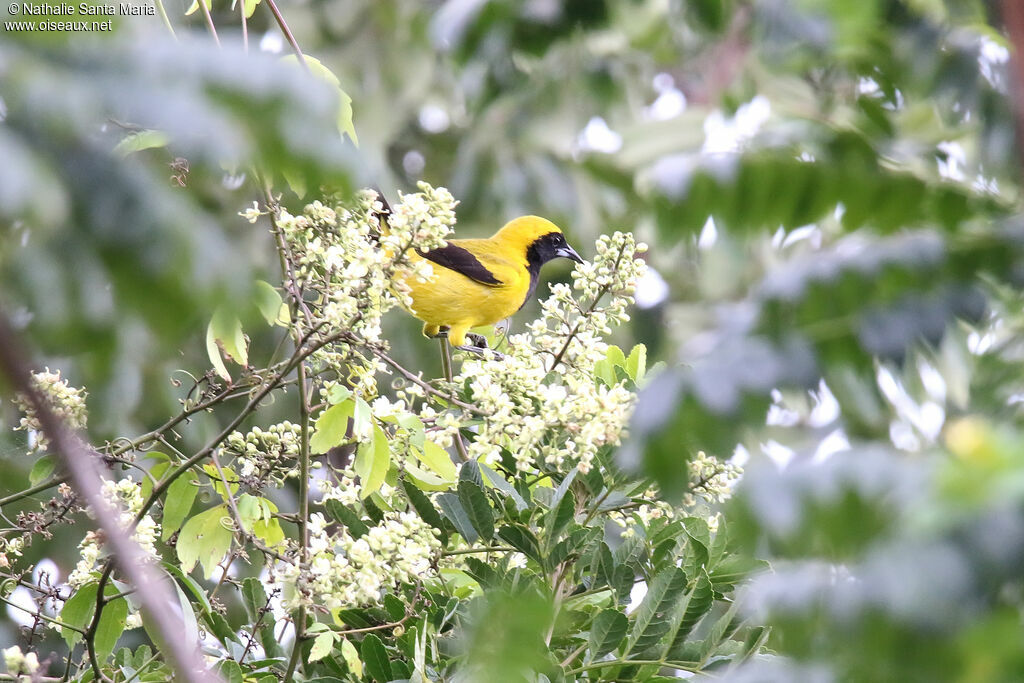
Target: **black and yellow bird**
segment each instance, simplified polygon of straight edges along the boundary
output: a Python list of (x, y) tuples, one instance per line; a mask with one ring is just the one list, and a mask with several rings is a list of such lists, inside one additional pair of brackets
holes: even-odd
[(450, 344), (463, 348), (468, 335), (477, 347), (483, 342), (467, 332), (474, 327), (490, 325), (507, 318), (522, 308), (536, 288), (542, 265), (556, 258), (567, 258), (583, 264), (581, 257), (566, 241), (562, 231), (553, 223), (538, 216), (523, 216), (509, 222), (491, 237), (482, 239), (447, 239), (446, 246), (428, 251), (419, 251), (411, 253), (412, 259), (424, 258), (432, 263), (432, 275), (424, 281), (407, 275), (398, 277), (411, 296), (410, 313), (424, 322), (423, 334), (433, 338), (446, 330)]

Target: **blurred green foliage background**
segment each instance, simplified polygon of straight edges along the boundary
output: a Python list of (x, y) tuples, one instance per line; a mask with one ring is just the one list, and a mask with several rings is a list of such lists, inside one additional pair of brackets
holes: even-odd
[[(621, 463), (650, 472), (670, 496), (683, 493), (686, 458), (701, 449), (745, 462), (748, 469), (728, 514), (749, 555), (771, 562), (772, 572), (752, 578), (740, 608), (770, 628), (768, 652), (729, 674), (737, 681), (913, 680), (1010, 681), (1024, 678), (1024, 463), (1021, 459), (1023, 225), (1019, 222), (1019, 154), (1012, 109), (1010, 48), (997, 3), (978, 0), (566, 0), (312, 0), (280, 7), (301, 48), (334, 72), (352, 102), (358, 148), (340, 137), (332, 88), (277, 59), (290, 49), (264, 5), (248, 20), (246, 54), (237, 9), (215, 0), (212, 15), (222, 47), (212, 45), (199, 12), (186, 17), (184, 0), (165, 5), (178, 40), (155, 17), (121, 18), (113, 35), (4, 33), (0, 53), (0, 301), (41, 359), (88, 389), (94, 439), (131, 435), (165, 419), (206, 361), (202, 337), (214, 308), (223, 301), (244, 310), (256, 278), (277, 276), (267, 235), (236, 215), (264, 196), (256, 168), (297, 208), (305, 202), (282, 179), (303, 177), (308, 196), (376, 184), (392, 197), (421, 180), (448, 187), (461, 200), (458, 235), (483, 236), (523, 212), (547, 216), (563, 227), (582, 254), (599, 233), (628, 228), (650, 244), (653, 275), (640, 286), (633, 324), (617, 344), (646, 343), (667, 368), (645, 389)], [(435, 352), (411, 319), (396, 316), (388, 333), (396, 357), (434, 374)], [(0, 477), (5, 491), (23, 488), (29, 469), (18, 433), (0, 429)], [(164, 130), (171, 144), (123, 155), (113, 148), (136, 129)], [(217, 414), (198, 416), (197, 441), (217, 426)], [(9, 402), (2, 413), (5, 428), (17, 420)], [(273, 343), (254, 332), (253, 349)]]

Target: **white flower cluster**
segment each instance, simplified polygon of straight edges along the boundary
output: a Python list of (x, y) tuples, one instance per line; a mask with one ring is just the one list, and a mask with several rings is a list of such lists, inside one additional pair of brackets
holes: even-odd
[(636, 535), (637, 523), (649, 526), (652, 521), (663, 518), (670, 520), (674, 519), (680, 511), (664, 500), (659, 491), (656, 487), (650, 487), (639, 496), (640, 501), (635, 500), (631, 505), (624, 506), (622, 510), (610, 510), (607, 514), (609, 520), (620, 527), (622, 537), (628, 538)]
[(287, 421), (263, 429), (257, 426), (247, 433), (233, 432), (226, 438), (224, 452), (235, 457), (236, 469), (241, 477), (272, 478), (277, 485), (281, 485), (286, 478), (298, 476), (298, 458), (301, 448), (301, 426)]
[[(51, 372), (48, 367), (45, 371), (33, 373), (31, 380), (36, 390), (44, 396), (56, 416), (70, 429), (75, 430), (84, 429), (87, 423), (86, 392), (82, 389), (69, 386), (66, 380), (62, 379), (59, 371)], [(49, 444), (35, 411), (24, 395), (18, 395), (14, 400), (24, 414), (17, 429), (27, 431), (32, 437), (30, 452), (44, 450)]]
[(701, 451), (688, 464), (690, 486), (688, 492), (684, 498), (683, 505), (687, 507), (693, 507), (701, 502), (712, 503), (721, 503), (731, 497), (733, 486), (742, 474), (742, 468), (732, 462), (724, 462)]
[(672, 519), (681, 515), (701, 515), (713, 533), (718, 529), (719, 514), (713, 511), (711, 505), (724, 502), (731, 497), (733, 486), (742, 474), (742, 468), (733, 463), (722, 461), (701, 451), (688, 463), (689, 487), (680, 506), (676, 507), (666, 502), (657, 487), (648, 488), (641, 496), (642, 501), (638, 501), (622, 510), (615, 510), (608, 513), (609, 520), (618, 525), (624, 538), (635, 535), (637, 521), (647, 527), (654, 519), (664, 518)]
[(456, 221), (455, 208), (458, 203), (446, 188), (435, 188), (421, 181), (418, 185), (420, 192), (401, 196), (401, 201), (394, 209), (388, 221), (391, 234), (396, 238), (395, 246), (413, 245), (420, 249), (428, 250), (445, 246), (445, 237), (450, 234)]
[[(361, 500), (360, 495), (360, 487), (356, 480), (357, 476), (352, 469), (348, 468), (339, 472), (339, 483), (335, 484), (326, 479), (320, 482), (321, 502), (333, 499), (347, 506), (358, 506)], [(384, 483), (379, 493), (386, 498), (392, 494), (392, 488)]]
[(23, 680), (27, 681), (36, 679), (34, 675), (39, 669), (39, 662), (36, 654), (31, 652), (23, 654), (19, 646), (12, 646), (3, 650), (3, 654), (6, 668), (8, 673), (16, 678), (14, 680)]
[(0, 569), (5, 569), (10, 567), (12, 562), (10, 557), (21, 557), (25, 546), (24, 540), (21, 536), (12, 538), (0, 538)]
[[(596, 362), (605, 358), (607, 346), (602, 340), (612, 325), (629, 319), (625, 311), (632, 300), (635, 280), (641, 275), (646, 264), (634, 255), (647, 247), (635, 244), (632, 234), (617, 233), (599, 238), (595, 263), (577, 265), (573, 273), (574, 286), (553, 285), (551, 296), (542, 303), (543, 316), (529, 325), (529, 333), (511, 336), (505, 358), (466, 358), (454, 385), (469, 384), (473, 402), (486, 416), (469, 450), (471, 456), (490, 464), (498, 459), (502, 446), (512, 452), (520, 469), (535, 469), (541, 463), (560, 468), (575, 465), (586, 474), (601, 447), (619, 445), (634, 403), (635, 394), (621, 384), (612, 387), (596, 382), (592, 371)], [(437, 421), (453, 436), (458, 420), (445, 415)], [(583, 293), (583, 305), (573, 295), (573, 288)]]
[(359, 539), (354, 539), (345, 527), (328, 531), (328, 524), (322, 513), (314, 513), (309, 520), (309, 563), (306, 568), (297, 563), (285, 564), (278, 578), (291, 590), (284, 593), (293, 595), (287, 607), (303, 604), (319, 604), (331, 608), (379, 603), (384, 589), (402, 583), (410, 583), (433, 574), (433, 561), (441, 548), (436, 532), (412, 512), (387, 512), (382, 520)]
[[(130, 528), (144, 504), (144, 497), (139, 484), (128, 478), (115, 481), (103, 480), (102, 493), (106, 503), (118, 511), (120, 526), (125, 529)], [(101, 537), (97, 532), (89, 531), (79, 545), (80, 559), (68, 578), (69, 585), (76, 588), (89, 582), (101, 555)], [(158, 558), (156, 542), (160, 532), (160, 527), (149, 514), (143, 516), (135, 527), (132, 537), (150, 558)]]

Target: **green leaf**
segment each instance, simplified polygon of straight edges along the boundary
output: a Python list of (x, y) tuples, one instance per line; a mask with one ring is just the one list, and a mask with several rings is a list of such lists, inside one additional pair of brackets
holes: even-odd
[(597, 361), (593, 367), (594, 376), (606, 385), (610, 387), (617, 384), (615, 367), (625, 367), (625, 356), (620, 348), (614, 345), (610, 345), (607, 350), (605, 358)]
[(152, 451), (145, 455), (145, 459), (152, 459), (156, 461), (148, 471), (149, 476), (143, 477), (141, 484), (141, 490), (144, 498), (150, 495), (154, 486), (153, 480), (159, 482), (170, 466), (171, 462), (170, 456), (162, 452)]
[(500, 587), (506, 576), (505, 572), (475, 557), (468, 556), (463, 559), (467, 567), (466, 571), (480, 586), (486, 592), (490, 589)]
[(236, 509), (242, 526), (246, 531), (250, 531), (257, 520), (262, 518), (263, 512), (259, 497), (244, 493), (236, 499)]
[(333, 631), (327, 630), (317, 635), (313, 642), (308, 658), (311, 662), (321, 660), (332, 651), (336, 635)]
[(122, 157), (125, 157), (132, 153), (149, 149), (165, 147), (170, 143), (170, 138), (165, 132), (158, 130), (144, 130), (131, 133), (122, 138), (114, 148), (114, 153)]
[(680, 567), (670, 567), (658, 574), (649, 584), (647, 593), (635, 613), (635, 618), (626, 649), (627, 654), (641, 652), (657, 643), (669, 630), (673, 612), (687, 584), (686, 575)]
[(628, 618), (616, 609), (605, 609), (596, 616), (591, 626), (589, 639), (590, 659), (595, 660), (612, 651), (616, 648), (625, 636), (628, 628)]
[[(95, 634), (94, 645), (98, 659), (102, 664), (113, 651), (118, 640), (124, 631), (129, 608), (127, 600), (122, 596), (106, 604), (99, 619)], [(119, 589), (109, 582), (104, 591), (106, 598), (119, 594)]]
[(714, 595), (711, 581), (707, 574), (702, 572), (698, 577), (694, 587), (687, 596), (684, 610), (678, 616), (678, 625), (673, 625), (671, 640), (670, 651), (684, 644), (688, 635), (702, 618), (711, 608), (714, 602)]
[(442, 512), (452, 523), (458, 532), (468, 543), (474, 543), (480, 538), (472, 523), (458, 496), (451, 493), (443, 493), (437, 496), (437, 502), (440, 507)]
[(347, 442), (349, 420), (352, 416), (355, 406), (354, 400), (349, 399), (329, 407), (322, 412), (316, 420), (314, 433), (310, 440), (309, 446), (311, 454), (323, 454), (332, 448)]
[(327, 394), (327, 402), (331, 405), (336, 405), (343, 402), (352, 396), (352, 391), (343, 385), (339, 384), (333, 384), (330, 388)]
[[(97, 590), (97, 583), (91, 582), (82, 586), (65, 602), (60, 614), (60, 620), (70, 626), (83, 629), (87, 626), (91, 619), (95, 609)], [(63, 627), (61, 634), (70, 649), (83, 637), (79, 632)]]
[(603, 541), (596, 546), (591, 560), (589, 569), (591, 574), (599, 581), (610, 586), (614, 586), (614, 578), (616, 565), (613, 554), (607, 542)]
[(481, 463), (479, 467), (485, 478), (485, 480), (490, 482), (494, 487), (513, 500), (517, 511), (525, 510), (528, 506), (527, 502), (503, 476), (491, 468)]
[(442, 519), (436, 508), (427, 496), (413, 484), (402, 478), (401, 484), (406, 496), (413, 508), (424, 522), (439, 530), (445, 530)]
[(180, 567), (173, 563), (164, 561), (160, 564), (170, 576), (185, 585), (185, 586), (200, 605), (204, 615), (212, 612), (212, 607), (204, 589), (199, 585), (197, 581), (190, 576), (184, 573)]
[(183, 569), (186, 573), (191, 572), (198, 560), (202, 564), (205, 578), (211, 577), (214, 569), (230, 549), (234, 532), (225, 527), (222, 520), (228, 516), (227, 506), (222, 504), (198, 514), (187, 521), (179, 534), (176, 550)]
[(164, 501), (164, 511), (161, 524), (162, 532), (162, 540), (166, 541), (179, 529), (191, 510), (198, 491), (191, 472), (187, 472), (180, 476), (168, 487)]
[(262, 280), (257, 280), (255, 284), (255, 295), (256, 305), (260, 313), (269, 325), (286, 325), (291, 321), (288, 307), (284, 302), (279, 292), (270, 284)]
[(365, 629), (385, 623), (387, 620), (387, 614), (381, 610), (377, 610), (370, 608), (355, 609), (355, 608), (342, 609), (338, 608), (335, 621), (340, 626), (346, 626), (359, 629)]
[[(398, 423), (409, 435), (410, 443), (414, 446), (422, 449), (426, 447), (425, 428), (420, 418), (416, 414), (402, 413), (397, 416)], [(451, 464), (451, 458), (447, 459)]]
[(646, 554), (646, 548), (642, 539), (634, 535), (623, 539), (622, 543), (612, 551), (615, 566), (625, 565), (639, 569), (642, 562)]
[(255, 577), (248, 577), (242, 581), (242, 593), (243, 603), (250, 623), (254, 623), (268, 607), (268, 599), (262, 582)]
[[(175, 591), (182, 613), (184, 629), (182, 636), (187, 643), (198, 645), (200, 640), (198, 623), (191, 602), (178, 584), (178, 583), (172, 580)], [(143, 624), (149, 634), (148, 625), (144, 619)]]
[(361, 678), (363, 673), (363, 665), (358, 652), (352, 642), (346, 638), (342, 640), (341, 647), (341, 654), (349, 669), (357, 678)]
[(693, 541), (700, 544), (706, 551), (711, 545), (711, 533), (706, 520), (696, 517), (688, 517), (683, 519), (683, 524), (687, 535)]
[(257, 577), (248, 577), (242, 581), (242, 591), (243, 603), (249, 619), (249, 623), (254, 625), (259, 623), (258, 627), (259, 637), (268, 658), (280, 656), (280, 648), (274, 634), (274, 619), (263, 584)]
[(374, 432), (372, 430), (374, 423), (372, 411), (367, 402), (361, 396), (354, 396), (353, 401), (355, 403), (352, 416), (353, 420), (353, 426), (352, 430), (354, 438), (361, 440), (370, 438)]
[(503, 525), (498, 531), (498, 536), (525, 555), (539, 564), (543, 565), (542, 555), (538, 541), (532, 532), (525, 526), (518, 524), (513, 524), (509, 525)]
[(50, 477), (54, 471), (56, 464), (56, 456), (52, 454), (48, 454), (41, 457), (34, 463), (29, 475), (29, 482), (31, 486), (35, 486)]
[(646, 373), (647, 355), (646, 345), (642, 344), (635, 345), (626, 361), (625, 367), (629, 375), (635, 383), (640, 383), (643, 379)]
[(370, 677), (381, 683), (386, 683), (390, 681), (392, 672), (389, 659), (383, 644), (377, 636), (371, 633), (364, 637), (360, 650), (361, 658)]
[(422, 450), (414, 447), (412, 449), (413, 455), (429, 469), (439, 475), (446, 481), (454, 482), (458, 476), (455, 465), (446, 451), (435, 443), (431, 441), (424, 441)]
[(626, 363), (626, 358), (622, 349), (615, 345), (609, 345), (606, 351), (606, 359), (614, 366), (624, 367)]
[(373, 425), (372, 440), (360, 442), (354, 465), (354, 470), (361, 480), (360, 498), (366, 498), (380, 489), (384, 482), (391, 464), (389, 439), (381, 426)]
[(475, 484), (481, 488), (485, 487), (484, 486), (482, 475), (478, 462), (473, 460), (463, 463), (459, 471), (459, 476), (460, 480), (465, 480)]
[(204, 615), (204, 619), (212, 632), (222, 644), (227, 645), (228, 642), (237, 638), (237, 633), (235, 629), (231, 627), (224, 616), (217, 612), (210, 612)]
[(446, 480), (439, 476), (425, 469), (419, 467), (408, 461), (404, 463), (404, 467), (407, 477), (413, 481), (420, 490), (430, 492), (451, 490), (456, 483), (452, 480)]
[(550, 503), (550, 508), (556, 508), (563, 499), (570, 486), (575, 479), (578, 472), (578, 468), (574, 467), (565, 476), (558, 486)]
[(494, 534), (494, 516), (486, 495), (481, 487), (469, 479), (460, 479), (458, 486), (458, 497), (473, 527), (484, 540), (490, 541)]
[[(325, 66), (319, 60), (308, 55), (304, 55), (305, 62), (310, 71), (316, 76), (335, 87), (339, 96), (339, 100), (337, 120), (338, 129), (341, 134), (347, 134), (354, 144), (358, 145), (358, 140), (353, 122), (353, 113), (351, 97), (341, 89), (339, 79)], [(297, 62), (296, 56), (290, 55), (283, 59), (283, 61)]]
[(576, 505), (575, 496), (572, 491), (567, 491), (560, 498), (556, 506), (552, 511), (548, 513), (545, 531), (545, 548), (551, 549), (557, 542), (561, 533), (574, 519)]
[(594, 541), (603, 533), (603, 529), (599, 527), (578, 527), (571, 532), (561, 541), (552, 548), (548, 557), (548, 567), (554, 567), (575, 555)]
[(231, 659), (223, 659), (217, 663), (216, 669), (220, 676), (228, 683), (243, 683), (244, 679), (243, 673), (239, 664), (235, 661)]
[[(207, 335), (207, 346), (209, 351), (212, 339), (214, 349), (218, 348), (233, 361), (243, 366), (248, 365), (248, 353), (247, 342), (239, 318), (225, 307), (221, 306), (216, 309), (209, 325)], [(219, 353), (213, 353), (210, 360), (217, 366), (214, 356), (219, 357)]]
[(369, 531), (369, 527), (361, 519), (358, 514), (337, 500), (333, 499), (329, 499), (325, 501), (325, 506), (329, 514), (337, 521), (345, 525), (354, 539), (359, 539)]
[(384, 606), (388, 614), (392, 621), (397, 621), (406, 616), (406, 607), (404, 602), (396, 595), (389, 593), (384, 596)]
[(714, 32), (720, 32), (725, 28), (728, 17), (730, 13), (726, 6), (726, 0), (694, 0), (688, 4), (688, 8), (703, 26)]
[(766, 562), (740, 554), (731, 554), (726, 556), (708, 574), (708, 575), (716, 591), (723, 592), (729, 590), (748, 575), (753, 572), (768, 567)]
[(202, 470), (207, 474), (215, 491), (227, 502), (228, 498), (228, 492), (225, 488), (224, 481), (227, 482), (231, 494), (237, 493), (239, 486), (239, 479), (232, 469), (227, 466), (220, 468), (224, 475), (223, 480), (215, 465), (211, 463), (202, 466)]
[(285, 534), (277, 518), (268, 520), (261, 520), (255, 523), (253, 527), (253, 534), (271, 548), (281, 545), (285, 539)]

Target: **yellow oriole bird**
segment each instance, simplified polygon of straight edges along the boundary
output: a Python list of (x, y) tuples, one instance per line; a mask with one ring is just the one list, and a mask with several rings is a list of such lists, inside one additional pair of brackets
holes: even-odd
[(424, 282), (415, 277), (400, 277), (412, 300), (410, 312), (424, 323), (423, 332), (426, 337), (437, 337), (445, 328), (451, 345), (465, 348), (465, 340), (468, 335), (477, 347), (485, 345), (485, 339), (468, 333), (469, 328), (497, 323), (520, 310), (536, 289), (541, 268), (546, 262), (560, 257), (583, 263), (582, 259), (567, 243), (560, 229), (552, 222), (536, 216), (523, 216), (509, 222), (489, 239), (448, 239), (444, 247), (428, 251), (413, 251), (412, 258), (424, 258), (432, 263), (432, 276)]

